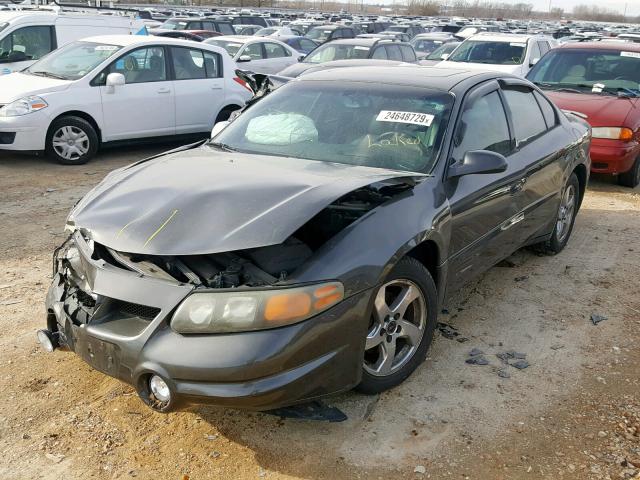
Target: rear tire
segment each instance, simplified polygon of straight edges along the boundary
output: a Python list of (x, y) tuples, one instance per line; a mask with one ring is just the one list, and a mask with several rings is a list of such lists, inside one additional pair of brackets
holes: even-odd
[(549, 240), (541, 244), (537, 245), (538, 249), (544, 253), (554, 255), (560, 253), (565, 247), (571, 235), (579, 205), (580, 188), (578, 179), (575, 173), (572, 173), (562, 191), (560, 204), (556, 218), (553, 234)]
[(49, 128), (46, 138), (45, 149), (47, 154), (61, 164), (70, 165), (79, 165), (87, 163), (98, 151), (99, 143), (98, 136), (95, 129), (89, 122), (82, 118), (74, 116), (64, 116), (53, 121)]
[(240, 107), (234, 105), (232, 106), (228, 106), (221, 110), (218, 115), (215, 123), (218, 123), (224, 121), (228, 121), (234, 111), (236, 111), (240, 109)]
[(629, 171), (623, 173), (618, 176), (618, 181), (619, 185), (631, 188), (637, 187), (640, 183), (640, 157), (635, 160), (633, 165)]
[[(400, 384), (423, 362), (432, 341), (437, 321), (437, 296), (435, 284), (428, 270), (418, 261), (411, 257), (405, 257), (395, 266), (375, 293), (374, 306), (365, 344), (362, 379), (356, 390), (368, 394), (376, 394)], [(400, 302), (401, 297), (406, 301)]]

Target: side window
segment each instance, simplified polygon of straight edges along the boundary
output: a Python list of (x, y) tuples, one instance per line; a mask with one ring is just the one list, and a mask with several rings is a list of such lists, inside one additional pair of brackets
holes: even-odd
[(302, 38), (299, 40), (299, 44), (301, 49), (306, 51), (310, 51), (316, 48), (316, 45), (312, 41)]
[(518, 145), (523, 144), (542, 133), (546, 130), (546, 124), (541, 110), (534, 98), (531, 90), (525, 88), (521, 89), (515, 89), (512, 88), (503, 90), (508, 108), (511, 112), (514, 126), (514, 133)]
[(554, 109), (548, 100), (542, 95), (535, 90), (533, 93), (541, 108), (546, 124), (549, 129), (553, 127), (557, 124), (556, 114)]
[(549, 43), (545, 41), (539, 41), (538, 44), (540, 51), (541, 56), (544, 56), (550, 49)]
[(231, 24), (222, 22), (221, 22), (217, 24), (217, 28), (214, 30), (218, 31), (224, 35), (234, 35), (235, 33), (234, 29)]
[(241, 55), (246, 55), (250, 56), (252, 60), (260, 60), (264, 58), (262, 48), (262, 43), (254, 43), (247, 46), (243, 51)]
[(207, 78), (220, 78), (223, 76), (222, 67), (222, 60), (220, 55), (216, 53), (208, 52), (203, 52), (204, 56), (204, 64)]
[(355, 36), (354, 32), (350, 29), (343, 29), (343, 38), (354, 38)]
[(202, 24), (202, 29), (205, 30), (210, 31), (214, 31), (215, 29), (213, 22), (207, 21), (203, 21)]
[(396, 45), (385, 45), (385, 49), (387, 50), (387, 53), (389, 60), (394, 60), (401, 61), (403, 60), (401, 52), (398, 46)]
[(417, 58), (414, 50), (410, 47), (406, 45), (401, 45), (400, 48), (404, 62), (416, 62)]
[(342, 30), (340, 29), (335, 29), (330, 36), (331, 40), (336, 39), (342, 38)]
[(487, 150), (506, 155), (511, 152), (511, 140), (505, 111), (497, 89), (474, 101), (469, 107), (465, 109), (456, 128), (454, 140), (454, 160), (461, 160), (466, 152), (478, 150)]
[(530, 53), (529, 58), (529, 62), (531, 62), (535, 59), (539, 59), (541, 58), (541, 54), (540, 50), (538, 46), (538, 42), (534, 41), (530, 41), (529, 43)]
[(265, 46), (266, 58), (280, 58), (288, 56), (289, 52), (280, 45), (273, 43), (268, 42), (263, 45)]
[(120, 73), (124, 75), (126, 84), (142, 83), (163, 81), (167, 80), (165, 57), (165, 52), (163, 47), (149, 47), (135, 50), (119, 58), (107, 68), (107, 74), (104, 78), (110, 73)]
[(374, 51), (374, 52), (371, 57), (373, 59), (388, 59), (387, 53), (384, 47), (382, 46), (378, 46)]
[(189, 22), (187, 30), (201, 30), (203, 29), (202, 22), (198, 21), (194, 21), (196, 22)]
[(202, 79), (207, 78), (203, 51), (186, 48), (172, 47), (171, 52), (172, 61), (176, 80)]
[(14, 61), (37, 60), (50, 52), (54, 49), (52, 43), (52, 28), (48, 26), (31, 26), (18, 29), (13, 32), (0, 41), (0, 60)]

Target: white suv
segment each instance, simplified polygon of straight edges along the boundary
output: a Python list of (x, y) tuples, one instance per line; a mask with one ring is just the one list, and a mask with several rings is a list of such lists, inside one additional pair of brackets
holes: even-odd
[(168, 38), (118, 35), (93, 37), (69, 44), (44, 57), (26, 70), (0, 77), (0, 150), (45, 151), (59, 162), (66, 164), (81, 164), (87, 162), (97, 151), (101, 144), (142, 138), (188, 134), (208, 134), (216, 122), (227, 120), (233, 110), (240, 109), (253, 93), (244, 81), (235, 76), (236, 65), (221, 47)]
[(490, 70), (513, 74), (524, 77), (528, 72), (546, 52), (557, 45), (553, 38), (541, 35), (481, 33), (470, 37), (460, 44), (449, 56), (446, 60), (435, 66), (449, 68), (456, 66), (474, 69)]

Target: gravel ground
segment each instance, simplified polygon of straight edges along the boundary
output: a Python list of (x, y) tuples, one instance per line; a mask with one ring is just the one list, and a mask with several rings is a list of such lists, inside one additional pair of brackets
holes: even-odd
[[(0, 328), (0, 404), (0, 479), (192, 479), (384, 478), (555, 479), (613, 479), (640, 478), (640, 237), (640, 191), (620, 188), (607, 178), (593, 178), (567, 250), (555, 257), (539, 256), (527, 250), (516, 253), (453, 297), (440, 317), (441, 327), (426, 362), (402, 386), (373, 398), (350, 392), (326, 401), (347, 413), (348, 421), (336, 424), (283, 419), (271, 415), (203, 407), (166, 415), (156, 414), (143, 405), (130, 387), (92, 370), (71, 352), (42, 353), (33, 333), (44, 325), (43, 301), (50, 278), (52, 249), (64, 240), (62, 229), (66, 213), (78, 199), (112, 169), (172, 146), (113, 149), (84, 167), (66, 167), (50, 163), (47, 159), (0, 153)], [(488, 365), (466, 364), (473, 349), (480, 350)], [(520, 370), (511, 365), (524, 355), (529, 367)], [(607, 317), (594, 326), (591, 315)]]

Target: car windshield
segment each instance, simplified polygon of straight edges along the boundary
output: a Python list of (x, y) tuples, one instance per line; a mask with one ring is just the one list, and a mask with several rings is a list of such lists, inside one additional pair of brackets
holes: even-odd
[(304, 63), (322, 63), (336, 60), (357, 59), (367, 59), (371, 47), (356, 45), (338, 44), (334, 44), (331, 42), (320, 47), (315, 50), (303, 60)]
[(430, 53), (438, 48), (443, 45), (444, 41), (443, 40), (425, 39), (416, 39), (411, 42), (415, 50), (419, 52), (426, 53)]
[(305, 35), (309, 38), (316, 41), (323, 42), (327, 40), (331, 34), (333, 30), (320, 27), (316, 28), (313, 28)]
[(461, 44), (459, 48), (448, 58), (449, 61), (471, 63), (476, 63), (502, 65), (509, 65), (522, 64), (524, 60), (526, 47), (526, 41), (521, 41), (508, 42), (502, 41), (468, 40)]
[(254, 154), (282, 156), (336, 163), (427, 173), (431, 171), (435, 163), (449, 119), (453, 98), (450, 94), (417, 88), (386, 85), (376, 87), (345, 83), (294, 82), (284, 85), (248, 109), (211, 141), (212, 145), (235, 151)]
[(539, 62), (528, 75), (528, 79), (545, 89), (568, 90), (574, 90), (578, 93), (592, 93), (596, 94), (624, 92), (633, 93), (634, 96), (640, 95), (640, 52), (636, 51), (615, 50), (573, 49), (560, 49), (552, 51)]
[(76, 80), (85, 76), (110, 57), (120, 50), (121, 46), (89, 42), (73, 42), (54, 51), (35, 63), (24, 71), (29, 74), (69, 80)]
[(183, 30), (187, 29), (188, 22), (183, 20), (166, 20), (160, 27), (161, 29), (178, 30)]
[(233, 58), (238, 52), (243, 45), (243, 43), (236, 42), (232, 41), (212, 39), (209, 39), (204, 42), (212, 45), (218, 46), (226, 50), (228, 54)]
[(431, 60), (442, 60), (443, 55), (451, 53), (460, 43), (456, 42), (450, 42), (439, 47), (426, 57), (426, 59)]

